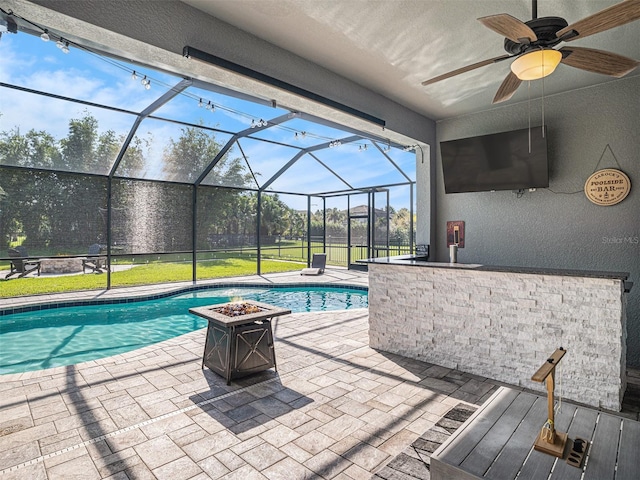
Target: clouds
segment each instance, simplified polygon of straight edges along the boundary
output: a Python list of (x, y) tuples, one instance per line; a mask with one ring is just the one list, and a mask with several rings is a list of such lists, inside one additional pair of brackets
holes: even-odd
[[(142, 109), (152, 100), (141, 98), (139, 89), (127, 88), (124, 84), (110, 82), (110, 77), (101, 77), (99, 72), (87, 67), (83, 62), (89, 54), (74, 49), (68, 56), (58, 50), (53, 42), (42, 42), (39, 38), (20, 33), (1, 43), (4, 62), (0, 62), (0, 78), (2, 82), (47, 93), (110, 106), (123, 107), (136, 111)], [(3, 89), (2, 93), (0, 130), (7, 131), (16, 128), (23, 132), (33, 129), (38, 130), (45, 130), (58, 139), (65, 137), (68, 132), (69, 120), (79, 118), (89, 113), (98, 119), (101, 132), (112, 129), (118, 133), (127, 133), (134, 121), (134, 116), (129, 115), (58, 99), (45, 95), (34, 94), (14, 89)]]
[(2, 101), (0, 108), (2, 115), (0, 119), (0, 131), (7, 131), (17, 128), (24, 133), (32, 129), (39, 131), (45, 130), (59, 140), (67, 136), (70, 120), (84, 117), (88, 112), (98, 120), (100, 133), (109, 130), (113, 130), (118, 134), (126, 134), (133, 124), (135, 116), (57, 99), (46, 96), (33, 94), (12, 89), (4, 89), (2, 93)]

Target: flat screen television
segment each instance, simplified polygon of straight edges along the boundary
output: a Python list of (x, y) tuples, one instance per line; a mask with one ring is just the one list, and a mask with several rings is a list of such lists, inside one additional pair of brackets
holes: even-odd
[(541, 127), (533, 127), (524, 129), (493, 134), (440, 142), (440, 147), (445, 189), (446, 193), (476, 192), (500, 190), (517, 190), (549, 187), (547, 151), (547, 133), (543, 136)]

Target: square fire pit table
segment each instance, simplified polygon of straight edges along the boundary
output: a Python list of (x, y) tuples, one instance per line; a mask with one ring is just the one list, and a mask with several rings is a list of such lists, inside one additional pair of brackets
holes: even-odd
[(253, 301), (239, 301), (193, 308), (189, 309), (190, 312), (208, 320), (208, 327), (202, 365), (223, 376), (230, 386), (231, 379), (268, 369), (273, 367), (277, 370), (271, 323), (272, 318), (291, 313), (291, 310)]

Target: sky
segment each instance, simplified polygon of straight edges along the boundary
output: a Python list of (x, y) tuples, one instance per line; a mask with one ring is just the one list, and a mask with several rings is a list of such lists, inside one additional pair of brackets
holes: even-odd
[[(120, 112), (75, 103), (7, 88), (0, 88), (0, 133), (18, 128), (22, 134), (32, 129), (46, 131), (59, 140), (67, 136), (70, 121), (89, 113), (97, 119), (100, 133), (111, 129), (124, 138), (136, 119), (136, 115), (180, 81), (180, 77), (108, 58), (70, 45), (69, 54), (56, 47), (56, 37), (46, 43), (38, 37), (20, 32), (16, 34), (5, 33), (0, 40), (0, 82), (125, 110)], [(270, 190), (304, 193), (314, 193), (403, 182), (407, 180), (369, 140), (360, 140), (304, 155), (270, 186)], [(190, 87), (155, 112), (154, 116), (235, 132), (250, 128), (252, 124), (276, 118), (288, 113), (285, 109), (267, 106), (193, 87)], [(239, 144), (260, 184), (266, 182), (302, 148), (352, 136), (351, 133), (295, 118), (282, 124), (254, 133), (254, 137), (288, 144), (299, 148), (288, 147), (246, 138), (240, 139)], [(153, 141), (146, 154), (145, 178), (162, 179), (162, 153), (169, 140), (178, 138), (184, 125), (146, 118), (136, 133), (141, 137), (152, 135)], [(411, 179), (415, 181), (415, 153), (393, 148), (386, 153)], [(391, 190), (391, 205), (396, 209), (409, 206), (408, 186)], [(286, 202), (296, 209), (306, 208), (306, 196), (287, 195)], [(215, 133), (216, 141), (224, 145), (231, 138), (231, 134)], [(230, 153), (234, 158), (243, 156), (235, 144)], [(141, 82), (146, 77), (151, 83), (147, 90)], [(212, 111), (204, 107), (210, 102), (215, 107)], [(337, 178), (329, 168), (342, 178)], [(337, 200), (328, 203), (342, 203)]]

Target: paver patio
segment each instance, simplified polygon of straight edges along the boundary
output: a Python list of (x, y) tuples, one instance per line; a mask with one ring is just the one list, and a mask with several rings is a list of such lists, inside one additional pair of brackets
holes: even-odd
[[(480, 377), (374, 350), (368, 347), (367, 309), (293, 314), (273, 320), (278, 372), (272, 370), (234, 381), (228, 387), (224, 379), (200, 365), (206, 331), (201, 330), (125, 354), (71, 366), (33, 372), (0, 376), (0, 479), (11, 479), (207, 479), (211, 478), (291, 480), (311, 478), (368, 479), (437, 422), (449, 410), (460, 402), (480, 405), (492, 394), (498, 384)], [(340, 270), (312, 280), (333, 283), (366, 283), (366, 275)], [(263, 281), (283, 283), (299, 280), (299, 276), (279, 274), (263, 277)]]

